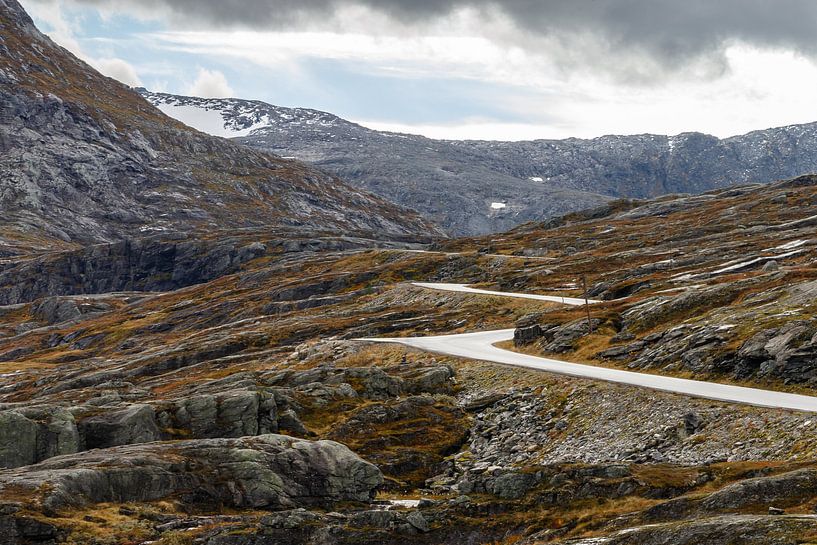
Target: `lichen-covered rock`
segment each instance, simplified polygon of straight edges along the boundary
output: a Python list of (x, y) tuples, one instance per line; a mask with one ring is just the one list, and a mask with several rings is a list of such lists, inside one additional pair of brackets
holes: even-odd
[(91, 416), (80, 421), (79, 428), (86, 449), (101, 448), (160, 440), (163, 436), (156, 423), (156, 413), (152, 406), (144, 404), (137, 404), (128, 406), (119, 410), (110, 410), (96, 416)]
[(270, 395), (255, 391), (237, 390), (217, 394), (197, 396), (180, 400), (170, 409), (159, 414), (158, 418), (164, 427), (189, 431), (191, 437), (199, 438), (238, 437), (278, 431), (277, 408), (274, 398)]
[[(572, 545), (722, 545), (730, 544), (753, 545), (796, 545), (803, 542), (802, 538), (817, 531), (817, 520), (810, 516), (790, 516), (792, 517), (745, 515), (731, 515), (707, 519), (668, 523), (632, 528), (603, 537), (599, 537), (557, 542)], [(552, 541), (542, 534), (541, 539), (535, 536), (522, 542), (523, 545), (537, 545)]]
[(266, 435), (249, 438), (196, 440), (173, 443), (151, 443), (95, 450), (50, 459), (37, 465), (4, 471), (0, 476), (0, 492), (28, 490), (30, 500), (38, 497), (45, 507), (55, 510), (103, 502), (140, 502), (157, 500), (171, 496), (190, 502), (249, 508), (274, 508), (308, 506), (327, 506), (339, 501), (369, 501), (383, 480), (380, 471), (373, 465), (362, 460), (343, 445), (330, 441), (306, 441), (278, 435)]
[(11, 410), (0, 412), (0, 468), (10, 468), (22, 466), (34, 463), (36, 459), (37, 435), (37, 424), (16, 411)]
[(80, 437), (73, 415), (63, 407), (33, 406), (4, 411), (0, 411), (0, 467), (11, 468), (32, 464), (56, 455), (76, 453), (80, 448)]
[(81, 449), (81, 439), (74, 416), (69, 410), (63, 407), (34, 406), (21, 408), (19, 412), (37, 424), (36, 461), (41, 461), (56, 456), (75, 453)]
[(302, 387), (317, 383), (325, 385), (334, 385), (349, 384), (362, 396), (372, 399), (384, 399), (402, 394), (404, 392), (403, 381), (400, 377), (392, 376), (378, 366), (368, 367), (338, 368), (326, 366), (302, 371), (289, 370), (268, 375), (263, 377), (264, 383), (275, 386)]
[(776, 475), (747, 479), (727, 486), (707, 496), (701, 503), (701, 507), (709, 511), (733, 510), (749, 507), (759, 507), (766, 509), (771, 505), (782, 507), (799, 504), (808, 499), (817, 497), (817, 470), (809, 468)]

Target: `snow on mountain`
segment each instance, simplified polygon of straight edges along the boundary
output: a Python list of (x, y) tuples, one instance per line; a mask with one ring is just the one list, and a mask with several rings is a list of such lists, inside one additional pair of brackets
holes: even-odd
[(140, 93), (164, 113), (200, 131), (216, 136), (234, 138), (249, 136), (259, 129), (285, 125), (310, 130), (332, 127), (342, 120), (333, 115), (315, 110), (300, 108), (288, 108), (271, 105), (263, 102), (230, 98), (226, 99), (213, 99), (181, 96), (151, 92), (143, 88), (138, 88)]
[[(201, 99), (149, 93), (144, 96), (160, 107), (185, 108), (169, 114), (207, 132), (238, 137), (238, 141), (248, 146), (309, 162), (373, 193), (413, 209), (443, 226), (450, 234), (465, 235), (502, 231), (528, 221), (534, 221), (576, 210), (596, 206), (612, 198), (647, 199), (670, 193), (699, 193), (745, 183), (766, 182), (817, 172), (817, 123), (768, 129), (723, 139), (696, 132), (673, 135), (608, 135), (593, 139), (540, 140), (511, 142), (491, 141), (448, 141), (372, 130), (327, 113), (297, 108), (283, 108), (254, 101)], [(491, 207), (491, 202), (512, 202), (505, 210)]]

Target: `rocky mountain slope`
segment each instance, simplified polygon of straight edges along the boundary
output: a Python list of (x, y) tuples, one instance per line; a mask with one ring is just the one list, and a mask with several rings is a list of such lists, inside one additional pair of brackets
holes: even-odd
[[(817, 212), (817, 179), (803, 179), (650, 202), (627, 201), (489, 238), (451, 241), (425, 252), (365, 247), (366, 241), (332, 238), (299, 240), (251, 231), (228, 239), (243, 258), (192, 285), (162, 284), (189, 271), (190, 257), (179, 261), (177, 269), (155, 270), (151, 260), (130, 260), (139, 285), (106, 287), (91, 277), (85, 293), (62, 281), (78, 263), (116, 262), (121, 252), (101, 246), (31, 258), (12, 258), (16, 271), (0, 280), (8, 304), (0, 308), (0, 466), (0, 527), (13, 544), (45, 543), (263, 545), (274, 543), (602, 543), (723, 544), (726, 536), (740, 535), (739, 543), (806, 544), (815, 534), (817, 432), (811, 414), (733, 405), (358, 342), (364, 336), (421, 335), (518, 326), (519, 349), (595, 364), (631, 367), (635, 359), (652, 362), (643, 370), (813, 393), (811, 357), (815, 282), (813, 226)], [(587, 274), (593, 295), (607, 301), (593, 308), (594, 332), (587, 331), (584, 311), (543, 302), (428, 290), (411, 285), (410, 280), (476, 283), (502, 290), (581, 294), (576, 284)], [(210, 246), (178, 241), (188, 255), (211, 256)], [(104, 277), (109, 269), (90, 265)]]
[[(516, 328), (515, 349), (578, 362), (814, 394), (815, 382), (817, 177), (646, 201), (613, 201), (601, 207), (485, 237), (417, 244), (417, 217), (367, 217), (351, 202), (350, 219), (331, 216), (330, 192), (312, 197), (317, 219), (289, 226), (274, 206), (260, 207), (259, 225), (233, 198), (237, 175), (191, 170), (190, 187), (217, 175), (227, 186), (205, 184), (208, 196), (221, 195), (233, 218), (202, 200), (206, 221), (171, 215), (167, 232), (133, 238), (131, 226), (105, 213), (109, 200), (63, 212), (100, 232), (64, 224), (67, 241), (48, 226), (63, 226), (58, 211), (24, 199), (1, 218), (7, 253), (0, 263), (0, 543), (11, 545), (263, 545), (518, 544), (805, 545), (817, 541), (817, 428), (812, 414), (718, 402), (361, 342), (360, 337), (419, 335)], [(26, 60), (27, 74), (59, 89), (66, 109), (40, 110), (33, 87), (6, 85), (2, 91), (16, 100), (14, 123), (54, 124), (65, 115), (117, 120), (141, 111), (131, 125), (177, 153), (174, 142), (203, 142), (177, 157), (180, 165), (228, 166), (224, 148), (276, 166), (285, 163), (176, 126), (125, 88), (85, 71), (93, 86), (61, 84), (79, 65), (64, 53), (43, 59), (36, 55), (47, 46), (16, 4), (0, 0), (3, 50)], [(78, 155), (48, 155), (27, 128), (4, 136), (3, 146), (31, 136), (31, 155), (11, 147), (25, 174), (27, 164), (74, 169), (90, 176), (103, 147), (83, 121), (58, 137)], [(541, 301), (428, 290), (414, 281), (470, 283), (494, 289), (581, 296), (585, 277), (591, 296), (604, 301), (591, 309), (592, 332), (584, 310)], [(44, 205), (109, 194), (70, 184), (51, 187), (44, 173), (31, 193)], [(284, 192), (310, 194), (292, 172), (314, 172), (294, 162), (289, 175), (263, 177)], [(364, 194), (362, 200), (389, 214), (398, 210)], [(89, 107), (103, 83), (106, 101)], [(111, 140), (110, 153), (129, 149)], [(386, 238), (366, 231), (384, 226)], [(138, 205), (141, 193), (123, 194)]]
[(604, 197), (652, 198), (671, 193), (698, 193), (748, 182), (767, 182), (817, 171), (817, 123), (769, 129), (723, 139), (704, 134), (609, 136), (594, 139), (540, 140), (524, 142), (448, 141), (371, 130), (324, 112), (298, 108), (285, 108), (254, 101), (231, 99), (202, 99), (142, 91), (143, 95), (166, 113), (209, 132), (235, 137), (249, 146), (304, 160), (372, 192), (419, 211), (456, 236), (503, 231), (522, 223), (594, 206)]
[(129, 88), (101, 75), (41, 34), (15, 0), (0, 2), (0, 207), (3, 212), (0, 228), (0, 252), (99, 242), (110, 242), (128, 236), (177, 231), (187, 232), (265, 226), (283, 226), (342, 231), (373, 231), (388, 235), (433, 234), (436, 230), (414, 214), (348, 186), (337, 179), (295, 161), (287, 161), (194, 131), (161, 113)]
[(481, 158), (481, 154), (463, 150), (459, 143), (430, 140), (422, 137), (374, 131), (327, 113), (306, 109), (277, 107), (261, 102), (232, 99), (202, 99), (147, 92), (143, 90), (142, 95), (169, 115), (215, 134), (239, 137), (237, 141), (252, 147), (305, 161), (337, 175), (361, 188), (418, 211), (452, 235), (474, 234), (503, 231), (527, 221), (539, 220), (603, 203), (608, 199), (591, 189), (577, 191), (562, 185), (535, 183), (511, 173), (503, 172)]

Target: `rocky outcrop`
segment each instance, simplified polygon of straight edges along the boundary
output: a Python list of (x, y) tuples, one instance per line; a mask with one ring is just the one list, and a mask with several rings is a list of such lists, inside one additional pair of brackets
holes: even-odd
[(69, 411), (61, 407), (32, 406), (0, 411), (0, 468), (12, 468), (32, 464), (58, 455), (75, 453), (81, 449), (81, 438), (73, 414)]
[(166, 410), (157, 409), (156, 419), (161, 427), (199, 438), (238, 437), (276, 432), (279, 428), (279, 418), (277, 404), (273, 394), (261, 392), (238, 390), (210, 395), (205, 395), (179, 400)]
[[(746, 515), (731, 515), (708, 519), (670, 523), (631, 528), (608, 536), (557, 542), (567, 545), (671, 545), (723, 545), (727, 543), (746, 545), (794, 545), (801, 541), (802, 536), (817, 532), (817, 522), (812, 516), (793, 516), (789, 517)], [(522, 542), (525, 545), (536, 545), (552, 542), (546, 534), (540, 537), (535, 536)]]
[(304, 371), (290, 370), (262, 375), (261, 380), (269, 386), (285, 386), (302, 390), (310, 388), (314, 389), (311, 385), (333, 386), (348, 385), (360, 396), (370, 399), (382, 400), (405, 394), (435, 393), (444, 394), (451, 393), (453, 389), (454, 370), (449, 366), (406, 366), (382, 368), (375, 366), (369, 367), (338, 368), (330, 366), (324, 366)]
[(817, 496), (817, 469), (804, 469), (781, 474), (747, 479), (725, 487), (718, 491), (707, 496), (700, 504), (700, 509), (708, 511), (731, 511), (749, 508), (760, 508), (765, 510), (771, 507), (787, 507), (800, 504)]
[(156, 424), (155, 412), (152, 406), (141, 404), (134, 404), (119, 410), (109, 410), (98, 416), (93, 416), (82, 420), (79, 425), (86, 449), (103, 448), (115, 446), (156, 441), (160, 439), (162, 434)]
[[(586, 318), (565, 324), (535, 324), (517, 328), (514, 333), (514, 345), (519, 346), (538, 342), (543, 351), (553, 353), (564, 353), (574, 349), (577, 341), (590, 333), (590, 328)], [(604, 322), (600, 319), (594, 318), (591, 321), (594, 331)]]
[(263, 517), (256, 526), (239, 534), (222, 531), (213, 532), (205, 541), (205, 545), (262, 545), (270, 543), (280, 543), (320, 545), (363, 543), (396, 544), (401, 543), (431, 543), (435, 538), (428, 539), (423, 536), (431, 531), (431, 524), (442, 522), (445, 517), (438, 513), (415, 511), (370, 510), (345, 514), (339, 513), (322, 514), (301, 509), (296, 509), (273, 514)]
[(0, 494), (25, 490), (31, 499), (37, 498), (45, 508), (57, 511), (67, 508), (103, 502), (146, 502), (173, 496), (186, 502), (237, 507), (270, 509), (305, 506), (329, 506), (338, 501), (369, 501), (382, 482), (381, 473), (376, 467), (360, 459), (345, 446), (329, 441), (311, 442), (278, 435), (265, 435), (251, 438), (198, 440), (172, 443), (151, 443), (91, 451), (58, 457), (38, 464), (0, 473)]

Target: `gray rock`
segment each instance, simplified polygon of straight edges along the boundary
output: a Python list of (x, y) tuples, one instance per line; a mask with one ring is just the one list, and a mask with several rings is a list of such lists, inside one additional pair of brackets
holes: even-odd
[(155, 410), (151, 405), (129, 405), (123, 409), (107, 411), (102, 414), (86, 418), (79, 422), (79, 429), (86, 449), (109, 447), (154, 441), (162, 439), (162, 434), (157, 425)]
[(70, 411), (62, 407), (50, 407), (36, 406), (20, 408), (19, 412), (37, 424), (36, 461), (41, 461), (56, 456), (77, 453), (81, 447), (81, 439), (74, 416)]
[(311, 435), (311, 433), (301, 421), (293, 409), (287, 409), (278, 415), (278, 426), (279, 430), (287, 432), (299, 437), (307, 437)]
[(426, 533), (430, 531), (430, 527), (427, 521), (421, 512), (417, 511), (413, 511), (406, 517), (406, 521), (414, 528), (422, 533)]
[(238, 437), (258, 434), (260, 430), (267, 433), (277, 430), (277, 408), (273, 397), (253, 391), (239, 390), (187, 398), (177, 401), (169, 413), (168, 427), (190, 430), (191, 436), (197, 438)]
[(711, 511), (718, 511), (740, 509), (751, 507), (759, 507), (766, 508), (773, 504), (779, 507), (785, 507), (799, 504), (806, 498), (810, 498), (817, 494), (817, 470), (811, 469), (802, 469), (778, 475), (748, 479), (729, 485), (707, 496), (701, 503), (702, 508)]
[(16, 411), (1, 411), (0, 416), (0, 467), (11, 468), (33, 464), (36, 460), (38, 427), (35, 423)]
[(55, 324), (79, 317), (81, 313), (75, 301), (68, 299), (64, 299), (57, 297), (49, 297), (38, 302), (32, 305), (32, 313), (36, 318), (49, 324)]
[(383, 481), (380, 471), (373, 465), (360, 459), (345, 446), (329, 441), (311, 442), (278, 435), (265, 435), (251, 438), (198, 440), (170, 443), (151, 443), (95, 450), (53, 458), (36, 465), (5, 471), (0, 476), (0, 497), (4, 490), (41, 490), (43, 506), (55, 510), (102, 502), (146, 502), (173, 496), (187, 502), (222, 504), (245, 508), (280, 508), (308, 506), (327, 506), (340, 501), (369, 501)]

